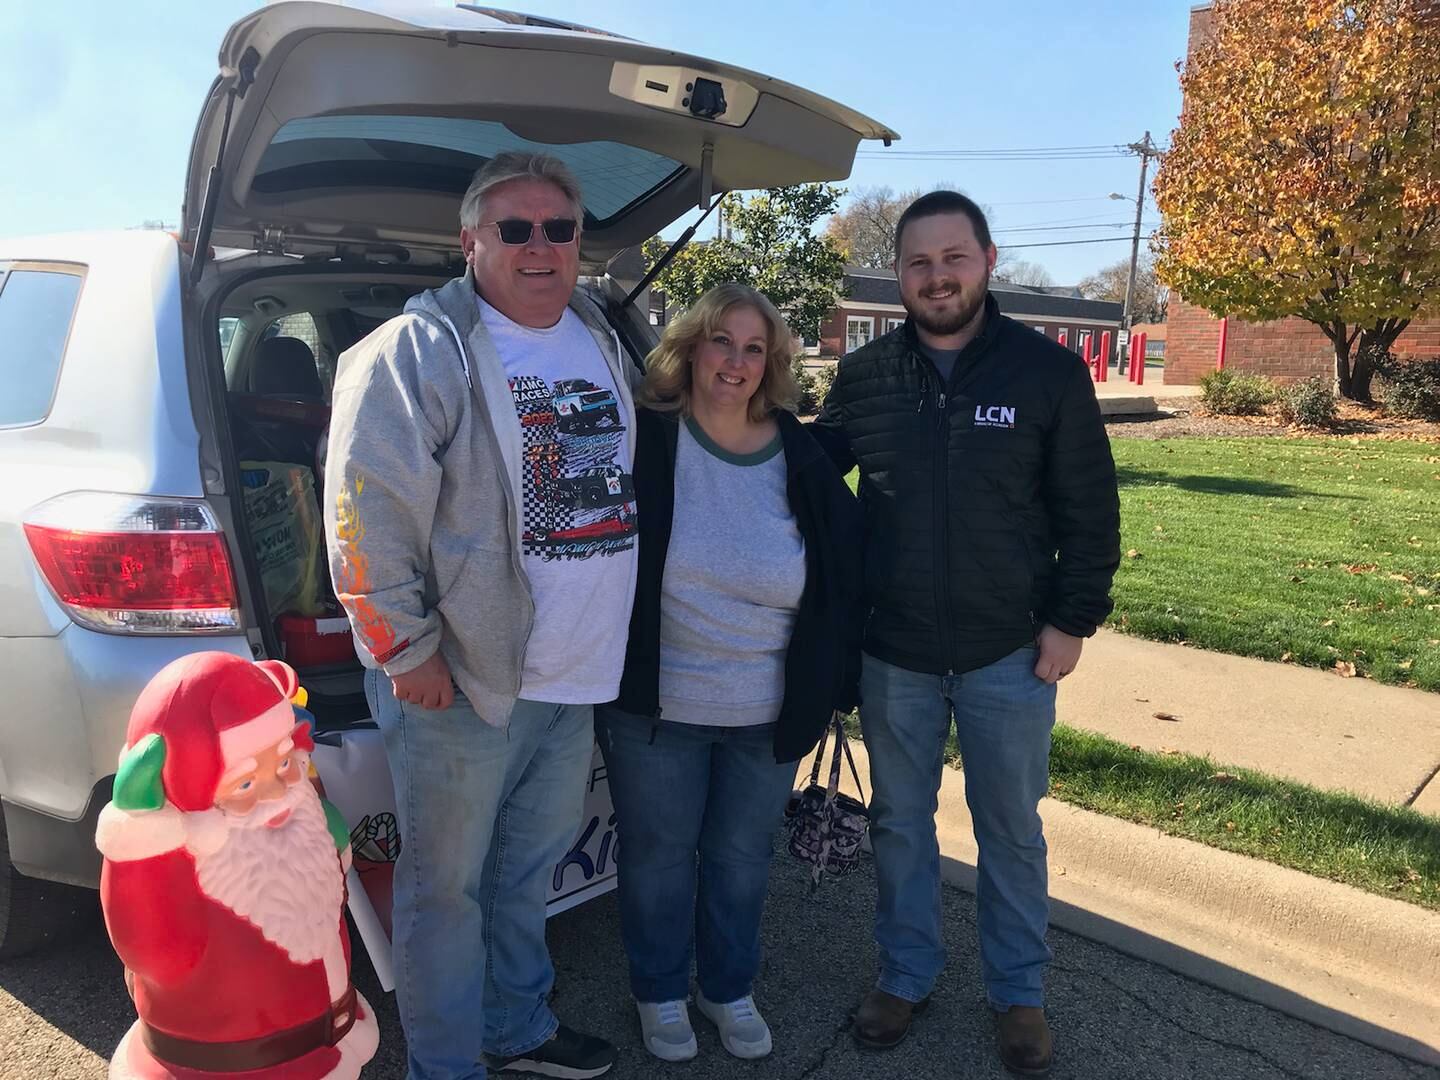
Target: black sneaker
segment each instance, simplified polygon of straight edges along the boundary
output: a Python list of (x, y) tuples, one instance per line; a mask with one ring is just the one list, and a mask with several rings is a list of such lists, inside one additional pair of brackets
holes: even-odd
[(505, 1058), (490, 1054), (485, 1054), (485, 1064), (492, 1072), (507, 1072), (558, 1078), (562, 1080), (586, 1080), (608, 1072), (616, 1060), (616, 1048), (600, 1038), (573, 1031), (562, 1024), (549, 1040), (528, 1052)]

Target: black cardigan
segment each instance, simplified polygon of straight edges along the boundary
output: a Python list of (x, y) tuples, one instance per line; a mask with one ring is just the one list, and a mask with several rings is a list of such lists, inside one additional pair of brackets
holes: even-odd
[[(785, 690), (774, 737), (774, 757), (781, 763), (797, 760), (815, 746), (834, 708), (847, 711), (857, 705), (863, 613), (861, 591), (861, 520), (858, 504), (838, 472), (796, 416), (782, 410), (776, 414), (786, 463), (788, 501), (805, 545), (806, 580), (785, 661)], [(639, 522), (638, 578), (623, 677), (615, 706), (631, 713), (658, 718), (661, 591), (673, 520), (675, 467), (679, 428), (678, 416), (641, 409), (637, 410), (634, 479)]]

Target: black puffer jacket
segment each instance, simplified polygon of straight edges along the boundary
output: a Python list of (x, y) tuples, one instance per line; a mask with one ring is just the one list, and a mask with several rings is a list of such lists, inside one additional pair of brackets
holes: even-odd
[[(833, 709), (850, 710), (857, 704), (861, 637), (864, 609), (860, 586), (860, 509), (843, 480), (804, 426), (789, 412), (776, 414), (786, 463), (788, 502), (805, 545), (806, 579), (785, 660), (785, 689), (774, 737), (775, 759), (782, 763), (796, 760), (815, 746)], [(629, 713), (659, 718), (659, 676), (662, 587), (675, 509), (675, 471), (679, 426), (676, 416), (637, 409), (634, 477), (639, 525), (639, 567), (624, 670), (616, 706)], [(743, 552), (736, 552), (737, 567), (744, 568)]]
[(959, 356), (948, 384), (942, 386), (936, 366), (919, 350), (911, 320), (844, 358), (813, 433), (841, 469), (860, 465), (859, 493), (865, 516), (865, 579), (871, 611), (865, 637), (866, 652), (900, 667), (930, 673), (964, 672), (989, 664), (1031, 641), (1046, 622), (1071, 635), (1090, 636), (1112, 608), (1108, 593), (1119, 562), (1119, 511), (1114, 464), (1088, 370), (1076, 354), (1003, 315), (990, 296), (982, 331)]

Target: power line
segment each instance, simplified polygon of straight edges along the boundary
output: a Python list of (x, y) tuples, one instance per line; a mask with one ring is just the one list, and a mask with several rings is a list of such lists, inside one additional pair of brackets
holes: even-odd
[(860, 152), (855, 155), (858, 159), (877, 160), (931, 162), (987, 162), (1116, 160), (1132, 156), (1127, 151), (1066, 154), (998, 154), (976, 155), (919, 155), (908, 152)]
[(1109, 196), (1072, 197), (1051, 199), (1028, 200), (995, 202), (985, 202), (985, 206), (1013, 206), (1070, 203), (1089, 201), (1109, 201)]
[(1133, 238), (1126, 236), (1119, 237), (1099, 238), (1093, 239), (1017, 244), (996, 245), (1009, 250), (1024, 248), (1066, 246), (1123, 241), (1129, 242)]
[(1018, 232), (1037, 232), (1069, 231), (1087, 229), (1114, 228), (1130, 227), (1131, 222), (1111, 222), (1103, 223), (1049, 226), (1044, 225), (1030, 226), (993, 228), (989, 231), (993, 233)]
[[(1124, 144), (1109, 143), (1069, 146), (992, 148), (983, 149), (977, 148), (905, 148), (906, 153), (931, 156), (936, 155), (969, 155), (1088, 152), (1099, 151), (1115, 152), (1122, 149)], [(888, 151), (859, 151), (863, 153), (882, 155)]]

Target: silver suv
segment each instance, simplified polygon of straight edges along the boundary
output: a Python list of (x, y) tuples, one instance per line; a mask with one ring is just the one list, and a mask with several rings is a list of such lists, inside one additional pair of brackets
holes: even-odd
[[(896, 139), (892, 131), (832, 101), (762, 75), (583, 28), (469, 5), (392, 14), (381, 5), (278, 2), (232, 26), (193, 140), (179, 238), (151, 231), (0, 240), (0, 683), (10, 701), (0, 726), (0, 956), (39, 944), (89, 899), (52, 883), (95, 887), (100, 863), (92, 841), (135, 697), (158, 668), (191, 650), (218, 649), (253, 657), (288, 655), (301, 669), (321, 729), (365, 719), (359, 664), (347, 655), (302, 661), (280, 627), (294, 594), (273, 590), (274, 536), (261, 534), (245, 491), (269, 475), (241, 462), (282, 463), (310, 477), (322, 464), (329, 392), (339, 354), (421, 291), (459, 273), (458, 202), (475, 168), (501, 150), (540, 147), (568, 162), (584, 188), (583, 278), (637, 362), (653, 343), (635, 247), (691, 210), (708, 209), (720, 192), (847, 177), (860, 139)], [(292, 576), (312, 574), (310, 548), (291, 542)], [(322, 571), (312, 605), (334, 600)], [(319, 506), (290, 506), (297, 522)]]

